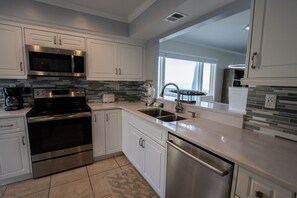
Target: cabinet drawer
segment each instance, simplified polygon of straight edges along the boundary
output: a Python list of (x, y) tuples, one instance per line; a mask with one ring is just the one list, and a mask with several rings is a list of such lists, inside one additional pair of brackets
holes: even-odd
[(167, 132), (164, 130), (158, 127), (157, 127), (150, 123), (146, 121), (142, 118), (136, 117), (138, 116), (131, 115), (129, 121), (129, 123), (132, 123), (132, 125), (144, 133), (149, 137), (158, 143), (165, 147), (167, 138)]
[(20, 117), (16, 118), (8, 118), (0, 119), (0, 134), (2, 134), (12, 132), (24, 131), (25, 129), (25, 123), (24, 118)]
[(241, 167), (239, 168), (238, 177), (236, 191), (236, 195), (237, 195), (241, 198), (254, 198), (258, 197), (269, 198), (292, 198), (294, 197), (294, 193), (274, 183), (255, 174)]

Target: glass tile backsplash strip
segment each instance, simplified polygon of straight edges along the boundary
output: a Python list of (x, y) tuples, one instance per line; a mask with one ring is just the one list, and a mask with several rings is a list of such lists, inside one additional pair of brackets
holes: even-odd
[[(86, 94), (87, 102), (102, 102), (102, 98), (103, 94), (107, 93), (111, 93), (115, 94), (115, 101), (145, 101), (148, 87), (153, 82), (149, 81), (88, 81), (82, 78), (53, 77), (29, 77), (25, 80), (0, 80), (0, 107), (4, 105), (3, 87), (25, 87), (29, 88), (44, 87), (61, 87), (59, 88), (68, 87), (82, 87), (86, 89)], [(32, 93), (27, 92), (23, 94), (24, 100), (24, 105), (29, 106), (33, 104), (33, 100)]]
[[(259, 86), (255, 87), (249, 87), (248, 96), (247, 101), (246, 114), (244, 122), (244, 128), (257, 132), (273, 136), (275, 136), (297, 141), (297, 87), (287, 87), (265, 86)], [(274, 109), (269, 109), (264, 107), (266, 94), (273, 94), (277, 95), (276, 108)]]

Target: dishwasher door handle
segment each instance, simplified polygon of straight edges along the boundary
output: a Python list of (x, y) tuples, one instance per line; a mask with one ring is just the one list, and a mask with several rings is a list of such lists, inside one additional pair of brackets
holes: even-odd
[(199, 163), (213, 171), (221, 176), (224, 176), (228, 174), (228, 171), (224, 170), (221, 170), (213, 166), (202, 160), (187, 152), (175, 144), (174, 145), (173, 141), (168, 140), (165, 142), (171, 146), (181, 152), (189, 157), (195, 161)]

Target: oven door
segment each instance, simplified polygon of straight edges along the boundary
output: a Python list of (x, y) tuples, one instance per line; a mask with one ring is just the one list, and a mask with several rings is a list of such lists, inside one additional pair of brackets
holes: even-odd
[(31, 117), (28, 118), (28, 128), (32, 161), (38, 160), (42, 160), (45, 156), (41, 155), (51, 152), (50, 157), (56, 157), (52, 155), (56, 152), (58, 156), (58, 150), (63, 154), (72, 154), (64, 152), (74, 152), (73, 150), (74, 148), (83, 149), (80, 147), (90, 147), (92, 150), (92, 145), (91, 112), (84, 112), (82, 113), (66, 114), (58, 115)]

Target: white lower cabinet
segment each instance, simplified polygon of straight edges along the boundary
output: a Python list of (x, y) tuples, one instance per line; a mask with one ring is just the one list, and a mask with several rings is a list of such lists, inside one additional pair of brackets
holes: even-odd
[(239, 198), (294, 198), (295, 194), (287, 189), (276, 184), (257, 175), (241, 167), (239, 167), (238, 177), (237, 181), (236, 194)]
[[(162, 133), (166, 134), (166, 131), (161, 130), (161, 129), (157, 129), (152, 125), (152, 130), (148, 130), (150, 125), (144, 121), (140, 121), (134, 116), (130, 117), (125, 111), (123, 114), (123, 151), (126, 155), (129, 160), (133, 165), (142, 175), (160, 197), (164, 197), (165, 181), (165, 171), (166, 151), (165, 147), (158, 143), (154, 140), (147, 134), (156, 132), (158, 130)], [(144, 127), (138, 127), (142, 125)]]
[[(24, 129), (24, 118), (10, 118), (8, 119), (0, 119), (0, 181), (5, 181), (3, 180), (30, 173), (29, 157), (28, 150), (26, 134), (24, 130), (17, 131), (20, 129)], [(19, 128), (15, 126), (18, 124)]]
[(93, 124), (92, 122), (93, 128), (93, 149), (94, 157), (98, 157), (119, 152), (122, 150), (122, 138), (121, 129), (122, 131), (121, 124), (121, 110), (107, 110), (103, 111), (99, 110), (100, 111), (94, 111), (93, 114)]

